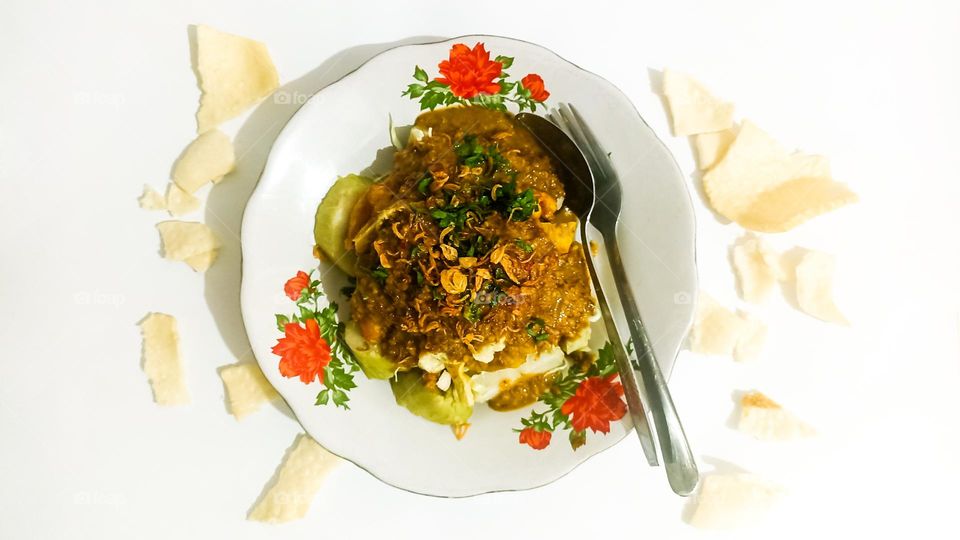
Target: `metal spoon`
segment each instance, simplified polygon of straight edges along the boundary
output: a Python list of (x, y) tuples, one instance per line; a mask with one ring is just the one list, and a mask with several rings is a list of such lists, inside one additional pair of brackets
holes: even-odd
[(592, 258), (587, 251), (589, 247), (587, 228), (595, 200), (593, 176), (584, 156), (572, 140), (554, 124), (536, 115), (522, 113), (516, 116), (519, 123), (527, 128), (552, 155), (555, 168), (560, 175), (565, 188), (564, 204), (580, 219), (580, 232), (584, 255), (595, 291), (609, 340), (616, 360), (628, 407), (635, 430), (643, 448), (650, 466), (658, 465), (657, 451), (649, 427), (642, 403), (639, 385), (600, 283)]
[(700, 479), (697, 467), (661, 370), (634, 299), (629, 280), (621, 259), (617, 234), (622, 203), (622, 190), (620, 180), (607, 153), (572, 105), (560, 104), (558, 111), (548, 116), (570, 135), (583, 151), (594, 175), (595, 191), (598, 195), (596, 210), (591, 215), (591, 222), (603, 236), (616, 287), (637, 354), (633, 367), (644, 387), (644, 393), (651, 412), (668, 479), (673, 490), (680, 495), (690, 495)]

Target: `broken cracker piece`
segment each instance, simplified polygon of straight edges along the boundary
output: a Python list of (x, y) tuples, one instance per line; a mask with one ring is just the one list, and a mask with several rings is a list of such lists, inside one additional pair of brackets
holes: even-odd
[(703, 187), (709, 203), (717, 212), (746, 228), (764, 232), (784, 232), (816, 216), (856, 201), (856, 195), (845, 186), (831, 179), (829, 163), (823, 156), (791, 153), (750, 121), (744, 121), (736, 137), (722, 159), (703, 175)]
[(265, 403), (279, 398), (279, 395), (264, 376), (258, 365), (254, 363), (248, 362), (223, 367), (218, 371), (223, 381), (231, 413), (239, 420), (258, 409)]
[(730, 128), (719, 131), (706, 133), (701, 133), (693, 136), (693, 144), (695, 149), (699, 170), (708, 170), (720, 160), (724, 157), (728, 149), (735, 138), (737, 133), (735, 128)]
[(795, 268), (796, 301), (802, 311), (818, 319), (828, 322), (845, 325), (850, 325), (848, 321), (835, 304), (832, 296), (835, 261), (831, 255), (811, 250), (804, 254)]
[(208, 257), (220, 247), (220, 241), (209, 227), (202, 223), (196, 222), (172, 221), (165, 221), (157, 224), (156, 226), (160, 234), (165, 259), (181, 261), (188, 261), (193, 266), (204, 261), (204, 257)]
[(733, 105), (722, 101), (715, 97), (700, 83), (688, 75), (668, 69), (663, 71), (663, 92), (667, 100), (675, 136), (691, 135), (728, 129), (733, 126)]
[(690, 348), (693, 352), (711, 355), (731, 355), (746, 324), (745, 321), (735, 313), (722, 306), (711, 297), (702, 293), (698, 302), (694, 324), (691, 330), (689, 340)]
[(170, 183), (167, 187), (165, 198), (166, 208), (172, 217), (179, 216), (196, 211), (200, 206), (200, 199), (187, 192), (182, 189), (175, 183)]
[(766, 300), (777, 284), (783, 277), (778, 254), (762, 239), (750, 233), (746, 234), (737, 240), (732, 249), (731, 260), (741, 298), (751, 303), (758, 304)]
[(742, 313), (737, 313), (743, 322), (732, 352), (733, 359), (738, 362), (747, 362), (755, 360), (760, 354), (765, 343), (767, 335), (767, 328), (765, 324), (754, 316)]
[(219, 130), (212, 130), (198, 136), (184, 151), (174, 168), (173, 175), (173, 181), (186, 192), (192, 194), (205, 184), (209, 182), (217, 182), (225, 175), (232, 171), (235, 166), (235, 157), (233, 145), (229, 137)]
[(167, 208), (166, 203), (163, 196), (146, 184), (142, 194), (139, 198), (138, 201), (140, 207), (147, 210), (163, 210)]
[(780, 499), (783, 493), (782, 488), (753, 474), (747, 473), (724, 474), (714, 473), (705, 476), (702, 480), (694, 511), (690, 519), (690, 524), (700, 529), (733, 529), (752, 525), (762, 520)]
[(215, 249), (209, 251), (191, 256), (183, 260), (195, 271), (198, 272), (204, 272), (210, 268), (216, 260), (218, 258), (219, 250)]
[(744, 120), (736, 137), (721, 160), (703, 176), (703, 184), (710, 203), (718, 212), (732, 219), (746, 211), (757, 195), (793, 178), (814, 178), (831, 176), (829, 162), (822, 156), (790, 153), (778, 142), (748, 119)]
[(181, 405), (190, 403), (190, 397), (186, 387), (182, 362), (179, 353), (179, 340), (174, 317), (161, 313), (150, 313), (140, 324), (143, 341), (143, 370), (147, 374), (154, 396), (155, 402), (159, 405)]
[(248, 516), (250, 520), (274, 523), (280, 523), (299, 519), (305, 516), (314, 497), (330, 470), (343, 460), (327, 451), (307, 435), (302, 434), (297, 437), (292, 448), (288, 453), (277, 474), (276, 480), (265, 492), (260, 500), (250, 512)]
[(814, 429), (765, 395), (759, 392), (750, 392), (743, 395), (740, 401), (741, 410), (737, 429), (758, 439), (765, 440), (787, 440), (808, 437), (816, 434)]
[(204, 25), (197, 25), (196, 30), (197, 73), (202, 94), (199, 108), (197, 112), (198, 133), (203, 133), (240, 114), (262, 98), (273, 92), (279, 85), (278, 74), (267, 49), (263, 43), (239, 36), (219, 31)]
[(744, 227), (752, 230), (768, 232), (785, 232), (817, 216), (858, 201), (858, 196), (845, 185), (828, 178), (798, 178), (779, 185), (758, 195), (751, 203), (748, 209), (742, 213), (738, 222)]

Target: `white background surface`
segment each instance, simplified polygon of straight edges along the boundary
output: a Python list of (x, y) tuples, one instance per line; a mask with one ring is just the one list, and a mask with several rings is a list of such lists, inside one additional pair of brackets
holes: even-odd
[[(0, 526), (0, 538), (269, 538), (584, 537), (702, 538), (711, 535), (683, 523), (685, 501), (670, 494), (661, 470), (646, 469), (633, 437), (543, 489), (460, 500), (426, 498), (398, 491), (348, 464), (334, 472), (303, 521), (274, 528), (243, 519), (300, 427), (274, 406), (239, 423), (226, 413), (216, 367), (249, 358), (238, 312), (239, 248), (235, 235), (243, 202), (251, 190), (278, 125), (227, 124), (242, 156), (237, 171), (209, 195), (205, 219), (227, 240), (220, 261), (205, 277), (161, 258), (154, 223), (162, 218), (135, 205), (144, 182), (162, 188), (175, 158), (192, 137), (198, 92), (190, 67), (186, 25), (200, 22), (267, 42), (283, 81), (307, 92), (340, 76), (378, 48), (358, 46), (424, 36), (495, 33), (534, 41), (607, 78), (640, 104), (651, 103), (648, 68), (673, 67), (690, 71), (787, 145), (830, 156), (836, 176), (859, 192), (863, 202), (771, 239), (778, 247), (807, 246), (838, 254), (838, 301), (854, 322), (852, 329), (828, 326), (794, 311), (778, 297), (760, 311), (772, 329), (762, 361), (749, 366), (683, 352), (670, 387), (704, 470), (726, 463), (757, 472), (786, 486), (790, 494), (767, 522), (736, 537), (777, 538), (861, 532), (955, 535), (960, 367), (958, 328), (958, 181), (956, 167), (960, 113), (960, 10), (954, 2), (776, 4), (767, 2), (617, 4), (593, 1), (568, 10), (556, 2), (462, 3), (338, 2), (101, 2), (97, 8), (64, 2), (3, 2), (0, 12)], [(155, 309), (178, 317), (194, 405), (173, 410), (155, 407), (139, 363), (138, 319)], [(800, 443), (764, 444), (728, 428), (735, 390), (761, 389), (818, 427), (821, 437)], [(718, 223), (697, 197), (702, 287), (731, 306), (737, 301), (725, 253), (739, 229)], [(695, 171), (686, 140), (670, 137), (662, 108), (641, 106), (641, 112), (672, 149), (685, 172)]]

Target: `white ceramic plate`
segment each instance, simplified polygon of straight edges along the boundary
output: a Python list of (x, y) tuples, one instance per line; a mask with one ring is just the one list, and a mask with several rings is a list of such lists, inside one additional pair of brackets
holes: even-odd
[[(478, 405), (466, 438), (457, 442), (449, 427), (430, 423), (397, 406), (388, 383), (357, 376), (358, 387), (350, 393), (350, 410), (313, 404), (322, 385), (281, 377), (272, 347), (280, 336), (273, 315), (292, 311), (292, 303), (283, 295), (283, 283), (300, 269), (309, 270), (317, 261), (311, 256), (313, 219), (316, 207), (337, 176), (367, 170), (379, 153), (381, 171), (389, 162), (388, 113), (400, 124), (411, 124), (419, 112), (417, 103), (399, 95), (411, 80), (414, 65), (420, 65), (434, 78), (438, 61), (447, 58), (451, 44), (484, 42), (488, 51), (516, 58), (510, 70), (516, 80), (530, 72), (541, 74), (551, 95), (547, 103), (573, 102), (609, 152), (624, 184), (624, 214), (619, 237), (637, 300), (664, 372), (668, 374), (691, 321), (696, 287), (693, 211), (685, 183), (671, 155), (644, 122), (626, 96), (607, 81), (581, 69), (544, 48), (525, 42), (493, 36), (465, 36), (442, 42), (398, 47), (380, 54), (349, 75), (322, 90), (305, 103), (277, 138), (257, 187), (247, 205), (242, 226), (243, 274), (241, 297), (243, 317), (253, 350), (266, 376), (286, 400), (307, 432), (325, 447), (396, 487), (429, 495), (460, 496), (537, 487), (559, 478), (583, 461), (621, 440), (630, 430), (629, 415), (612, 425), (609, 435), (589, 433), (587, 445), (573, 452), (560, 431), (547, 449), (537, 451), (518, 443), (516, 429), (530, 408), (503, 414)], [(323, 287), (341, 306), (341, 317), (348, 315), (348, 303), (337, 292), (346, 280), (338, 271), (323, 267)], [(595, 328), (595, 344), (603, 340), (602, 330)], [(604, 268), (601, 279), (609, 281)]]

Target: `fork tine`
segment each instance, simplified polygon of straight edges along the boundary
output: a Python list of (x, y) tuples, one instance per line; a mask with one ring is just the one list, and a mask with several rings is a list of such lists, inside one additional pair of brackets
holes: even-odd
[(599, 171), (600, 161), (595, 149), (589, 143), (576, 117), (570, 112), (570, 107), (566, 104), (560, 104), (559, 109), (559, 115), (562, 119), (567, 131), (578, 145), (587, 159), (589, 164), (594, 170)]
[(547, 118), (556, 125), (570, 137), (575, 143), (579, 147), (583, 145), (582, 141), (578, 140), (563, 116), (556, 108), (548, 114)]
[(561, 117), (560, 119), (557, 113), (555, 108), (546, 113), (545, 118), (559, 127), (564, 131), (567, 132), (567, 129), (565, 129)]
[(574, 122), (581, 130), (587, 146), (591, 148), (594, 153), (596, 160), (605, 174), (612, 176), (614, 173), (610, 159), (602, 145), (599, 142), (594, 134), (575, 107), (571, 105), (567, 105), (567, 110)]

